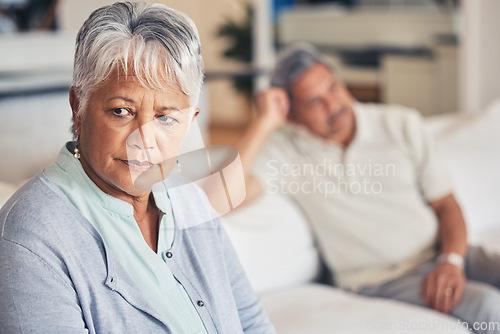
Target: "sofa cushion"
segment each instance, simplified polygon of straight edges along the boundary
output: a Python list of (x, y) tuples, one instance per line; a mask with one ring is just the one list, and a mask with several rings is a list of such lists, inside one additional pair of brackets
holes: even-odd
[(445, 315), (420, 307), (385, 299), (364, 297), (348, 293), (333, 287), (316, 284), (309, 284), (302, 286), (274, 292), (270, 294), (261, 295), (261, 300), (268, 315), (278, 333), (295, 334), (311, 333), (320, 334), (340, 333), (347, 334), (389, 334), (403, 333), (408, 334), (455, 334), (468, 333), (457, 320)]
[(254, 289), (259, 292), (271, 290), (275, 290), (307, 283), (317, 278), (321, 270), (319, 256), (306, 220), (302, 213), (290, 198), (278, 194), (265, 194), (250, 204), (222, 217), (222, 221), (251, 283)]
[(427, 120), (429, 128), (433, 133), (439, 151), (449, 170), (455, 185), (455, 195), (461, 205), (472, 239), (476, 239), (480, 235), (495, 229), (500, 229), (500, 207), (497, 202), (500, 197), (500, 178), (495, 176), (500, 169), (500, 133), (499, 129), (500, 119), (500, 99), (490, 105), (485, 111), (477, 114), (458, 114), (433, 118)]

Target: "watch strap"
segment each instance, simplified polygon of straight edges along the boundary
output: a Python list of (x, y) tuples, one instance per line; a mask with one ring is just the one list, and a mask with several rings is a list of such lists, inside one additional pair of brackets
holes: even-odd
[(464, 257), (461, 255), (457, 253), (452, 252), (450, 253), (443, 253), (439, 255), (437, 259), (437, 263), (449, 263), (456, 266), (460, 268), (464, 268)]

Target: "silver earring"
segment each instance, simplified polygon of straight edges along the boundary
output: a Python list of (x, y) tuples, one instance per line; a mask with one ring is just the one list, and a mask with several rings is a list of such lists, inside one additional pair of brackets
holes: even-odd
[(80, 155), (78, 147), (78, 138), (77, 138), (73, 152), (73, 154), (76, 159), (80, 159)]
[(77, 147), (75, 147), (73, 154), (75, 158), (80, 159), (80, 155), (79, 151)]
[(179, 160), (177, 160), (177, 169), (176, 170), (179, 174), (181, 171), (181, 162), (180, 164)]

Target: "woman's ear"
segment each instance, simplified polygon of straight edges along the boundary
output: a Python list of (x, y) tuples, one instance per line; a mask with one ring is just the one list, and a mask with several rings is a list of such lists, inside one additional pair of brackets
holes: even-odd
[(192, 118), (191, 122), (195, 120), (195, 119), (198, 115), (200, 113), (200, 109), (198, 108), (196, 108)]
[(72, 111), (72, 115), (74, 131), (78, 136), (80, 132), (81, 120), (81, 118), (79, 114), (78, 116), (78, 112), (80, 105), (80, 99), (75, 87), (71, 86), (69, 93), (69, 101)]

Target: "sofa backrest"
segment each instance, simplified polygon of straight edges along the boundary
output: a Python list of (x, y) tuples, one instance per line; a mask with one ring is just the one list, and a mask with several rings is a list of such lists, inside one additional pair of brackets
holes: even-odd
[(260, 293), (300, 285), (317, 279), (322, 269), (320, 258), (306, 219), (296, 204), (286, 196), (278, 194), (266, 194), (249, 204), (220, 218), (221, 219), (252, 285), (255, 290)]
[(472, 241), (485, 234), (495, 230), (500, 230), (500, 178), (497, 174), (500, 170), (500, 99), (490, 104), (483, 112), (470, 114), (465, 113), (432, 117), (426, 120), (427, 127), (434, 138), (438, 151), (450, 173), (455, 186), (455, 195), (463, 211), (467, 224), (470, 237)]

